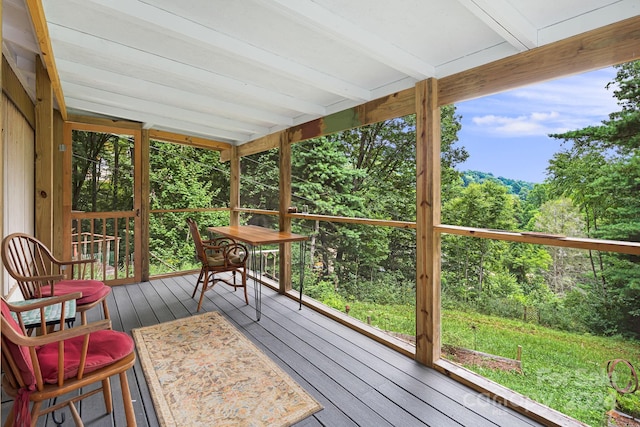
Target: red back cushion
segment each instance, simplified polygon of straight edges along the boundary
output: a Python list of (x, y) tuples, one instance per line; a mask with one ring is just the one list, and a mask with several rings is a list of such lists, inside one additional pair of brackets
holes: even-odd
[[(35, 386), (36, 382), (33, 366), (29, 352), (28, 347), (19, 346), (13, 343), (3, 336), (3, 345), (6, 345), (10, 352), (20, 372), (15, 374), (22, 376), (21, 377), (27, 387)], [(4, 300), (0, 299), (1, 305), (1, 315), (7, 322), (18, 334), (23, 335), (24, 334), (20, 326), (11, 315), (11, 312), (8, 306)]]

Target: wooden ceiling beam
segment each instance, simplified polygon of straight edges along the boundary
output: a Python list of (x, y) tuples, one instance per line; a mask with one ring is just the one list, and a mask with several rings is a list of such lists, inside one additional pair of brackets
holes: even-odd
[(640, 15), (625, 20), (512, 56), (462, 72), (439, 79), (439, 104), (445, 105), (481, 97), (527, 85), (594, 70), (630, 61), (640, 59)]
[(286, 57), (273, 53), (211, 28), (207, 27), (166, 10), (140, 2), (132, 2), (128, 0), (81, 0), (86, 7), (96, 7), (91, 4), (115, 11), (119, 14), (125, 15), (143, 21), (152, 28), (169, 28), (172, 35), (191, 44), (196, 43), (208, 50), (215, 49), (249, 62), (262, 64), (268, 69), (301, 82), (341, 96), (361, 102), (371, 100), (371, 93), (364, 88), (296, 62)]
[(261, 2), (264, 5), (270, 7), (282, 14), (293, 16), (296, 21), (306, 21), (314, 31), (321, 32), (342, 43), (347, 44), (370, 57), (392, 68), (407, 74), (417, 79), (422, 79), (434, 76), (436, 73), (434, 65), (425, 62), (411, 53), (404, 50), (388, 40), (357, 26), (357, 24), (341, 17), (336, 13), (310, 0), (269, 0)]
[(41, 0), (26, 0), (27, 7), (31, 18), (41, 52), (43, 62), (44, 62), (60, 112), (63, 120), (67, 120), (67, 113), (66, 106), (52, 48), (47, 24)]
[(511, 3), (504, 0), (457, 0), (496, 33), (520, 51), (535, 48), (537, 45), (537, 30)]
[[(305, 140), (346, 130), (415, 113), (415, 98), (414, 89), (410, 88), (342, 111), (289, 128), (291, 144)], [(284, 130), (257, 139), (245, 144), (238, 146), (238, 155), (242, 157), (279, 147), (280, 135), (288, 131)], [(230, 153), (224, 152), (220, 155), (223, 162), (229, 160)]]
[(104, 58), (115, 58), (128, 64), (133, 67), (138, 67), (167, 75), (173, 75), (175, 79), (185, 79), (214, 91), (224, 91), (238, 94), (267, 105), (275, 106), (307, 114), (326, 114), (326, 108), (319, 104), (298, 99), (293, 96), (227, 76), (179, 62), (109, 40), (88, 34), (78, 37), (77, 31), (57, 24), (50, 24), (49, 31), (52, 39), (75, 47), (89, 51), (101, 52)]
[(232, 145), (227, 143), (208, 139), (184, 135), (177, 133), (170, 132), (152, 129), (149, 129), (149, 138), (152, 139), (175, 143), (185, 145), (201, 148), (220, 151), (232, 149)]
[[(640, 16), (639, 16), (538, 48), (440, 79), (438, 83), (439, 91), (438, 101), (440, 106), (488, 95), (547, 80), (588, 71), (634, 60), (640, 58)], [(377, 122), (415, 113), (415, 92), (411, 88), (349, 109), (295, 126), (291, 128), (291, 142), (297, 142)], [(278, 147), (280, 131), (238, 146), (238, 153), (240, 157), (261, 152)], [(228, 160), (228, 154), (224, 152), (220, 155), (222, 160)]]

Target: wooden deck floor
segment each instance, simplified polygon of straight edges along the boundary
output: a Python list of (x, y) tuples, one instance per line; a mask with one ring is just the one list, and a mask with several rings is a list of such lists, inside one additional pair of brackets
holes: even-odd
[[(206, 294), (202, 311), (219, 311), (321, 403), (325, 408), (295, 426), (499, 426), (512, 427), (541, 425), (496, 403), (447, 377), (412, 360), (308, 308), (299, 309), (296, 302), (263, 286), (262, 319), (256, 322), (252, 296), (249, 307), (245, 305), (241, 292), (235, 292), (219, 284)], [(132, 328), (150, 325), (196, 314), (197, 301), (191, 298), (195, 275), (155, 280), (138, 284), (114, 287), (109, 303), (114, 329), (130, 332)], [(113, 414), (106, 416), (101, 396), (94, 396), (81, 403), (79, 409), (86, 426), (125, 426), (118, 380), (112, 381), (115, 408)], [(128, 374), (138, 426), (159, 426), (141, 366), (137, 361), (135, 368)], [(4, 421), (12, 403), (3, 396), (2, 413)], [(45, 419), (37, 425), (55, 426), (51, 419)], [(66, 421), (64, 425), (72, 425), (70, 414), (66, 409)]]

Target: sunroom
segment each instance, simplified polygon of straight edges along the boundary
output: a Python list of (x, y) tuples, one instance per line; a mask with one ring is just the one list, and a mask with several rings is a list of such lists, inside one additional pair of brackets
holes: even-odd
[[(2, 191), (2, 237), (19, 231), (35, 236), (63, 260), (82, 256), (99, 259), (91, 273), (114, 289), (108, 300), (114, 328), (130, 333), (133, 328), (213, 311), (223, 314), (298, 380), (325, 407), (299, 425), (581, 425), (580, 421), (486, 378), (444, 357), (442, 336), (442, 243), (449, 235), (471, 240), (508, 242), (630, 255), (638, 263), (640, 242), (518, 232), (511, 229), (445, 224), (442, 220), (442, 110), (457, 103), (537, 83), (640, 60), (640, 3), (636, 0), (549, 1), (486, 0), (366, 1), (297, 0), (221, 1), (5, 0), (2, 4), (3, 88)], [(309, 166), (301, 160), (326, 152), (325, 145), (308, 149), (308, 141), (337, 141), (337, 135), (379, 124), (399, 123), (412, 142), (413, 176), (408, 204), (394, 214), (373, 217), (321, 208), (320, 183), (296, 174)], [(375, 321), (376, 312), (358, 314), (354, 304), (342, 301), (332, 309), (301, 289), (315, 273), (331, 277), (337, 290), (348, 280), (387, 274), (383, 267), (350, 270), (341, 276), (331, 258), (350, 249), (346, 246), (320, 249), (320, 235), (340, 226), (353, 227), (352, 240), (400, 239), (406, 250), (399, 255), (410, 267), (411, 315), (412, 338)], [(308, 237), (304, 244), (285, 242), (254, 253), (260, 267), (251, 269), (249, 305), (220, 285), (204, 295), (203, 311), (191, 296), (199, 271), (173, 271), (167, 258), (158, 256), (160, 235), (169, 243), (187, 238), (186, 217), (197, 217), (203, 234), (211, 227), (255, 225)], [(159, 425), (139, 362), (129, 376), (139, 425)], [(178, 173), (159, 175), (156, 158), (213, 165), (211, 175), (192, 180)], [(79, 408), (86, 425), (126, 425), (116, 398), (114, 416), (103, 418), (100, 402)], [(188, 187), (170, 206), (159, 205), (159, 181)], [(3, 296), (8, 300), (22, 299), (14, 280), (3, 270)], [(128, 190), (100, 189), (102, 180), (112, 180), (121, 170), (127, 177)], [(127, 200), (113, 209), (96, 208), (101, 197), (123, 198)], [(110, 146), (110, 160), (79, 149)], [(203, 206), (186, 194), (216, 193)], [(256, 311), (258, 291), (263, 293), (261, 312)], [(3, 417), (11, 404), (3, 399)]]

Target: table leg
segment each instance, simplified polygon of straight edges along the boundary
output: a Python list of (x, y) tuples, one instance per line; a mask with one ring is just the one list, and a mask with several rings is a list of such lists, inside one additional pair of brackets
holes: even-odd
[[(256, 246), (251, 245), (251, 259), (252, 269), (254, 273), (257, 277), (254, 281), (254, 292), (255, 302), (256, 318), (258, 322), (261, 318), (261, 308), (262, 286), (262, 245), (259, 246), (259, 251), (256, 250)], [(257, 253), (257, 252), (259, 252), (259, 257)]]
[(306, 254), (306, 240), (300, 240), (300, 254), (299, 258), (300, 260), (299, 265), (300, 263), (299, 269), (300, 267), (299, 274), (299, 286), (300, 290), (299, 301), (299, 310), (303, 309), (302, 308), (303, 287), (304, 285), (305, 262)]

